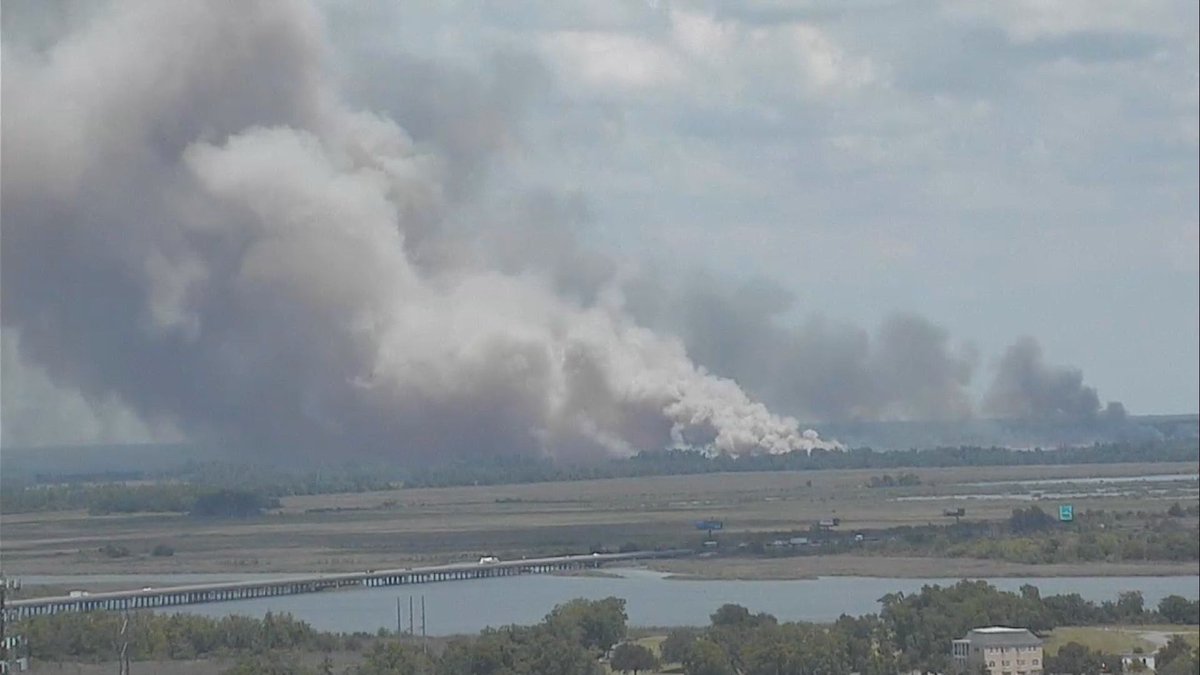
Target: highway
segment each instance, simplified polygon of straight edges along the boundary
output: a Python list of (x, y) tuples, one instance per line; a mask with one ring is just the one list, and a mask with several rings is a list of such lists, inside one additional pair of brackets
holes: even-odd
[(457, 563), (434, 566), (326, 574), (279, 579), (197, 584), (23, 599), (9, 602), (4, 610), (9, 620), (68, 612), (105, 611), (124, 611), (317, 592), (355, 587), (377, 587), (532, 574), (543, 574), (573, 569), (596, 568), (606, 564), (656, 558), (679, 557), (692, 554), (692, 550), (674, 550), (563, 556), (490, 562)]

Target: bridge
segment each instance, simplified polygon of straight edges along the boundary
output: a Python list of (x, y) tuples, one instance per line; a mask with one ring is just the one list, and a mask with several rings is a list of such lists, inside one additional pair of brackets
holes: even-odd
[(79, 594), (8, 601), (5, 611), (7, 621), (67, 612), (114, 611), (149, 609), (317, 592), (355, 587), (380, 587), (531, 574), (544, 574), (577, 569), (597, 568), (605, 564), (646, 559), (677, 557), (692, 554), (688, 549), (607, 554), (573, 555), (504, 561), (450, 564), (424, 567), (327, 574), (282, 579), (213, 583)]

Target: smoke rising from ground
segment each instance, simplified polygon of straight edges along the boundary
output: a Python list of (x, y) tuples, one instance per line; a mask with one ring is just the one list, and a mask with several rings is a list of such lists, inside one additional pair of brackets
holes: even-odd
[[(557, 293), (552, 280), (481, 264), (480, 257), (454, 250), (472, 228), (452, 228), (457, 201), (476, 179), (470, 148), (418, 147), (396, 121), (346, 105), (325, 70), (321, 19), (311, 7), (294, 2), (220, 3), (119, 2), (44, 51), (4, 51), (3, 319), (6, 331), (19, 335), (24, 356), (45, 367), (50, 379), (74, 384), (91, 397), (118, 396), (147, 418), (169, 420), (190, 436), (291, 453), (332, 451), (415, 458), (468, 453), (541, 453), (572, 457), (690, 444), (732, 453), (807, 449), (823, 443), (747, 397), (736, 384), (695, 367), (679, 342), (638, 326), (615, 305), (587, 304)], [(427, 242), (450, 242), (422, 256)]]
[[(1013, 418), (1036, 418), (1078, 421), (1095, 420), (1101, 413), (1100, 399), (1095, 388), (1084, 385), (1082, 372), (1077, 368), (1046, 365), (1040, 345), (1031, 337), (1023, 337), (1008, 348), (1000, 359), (996, 376), (984, 399), (983, 407), (985, 412), (998, 417)], [(1109, 402), (1102, 412), (1106, 418), (1118, 420), (1125, 418), (1125, 408), (1120, 402)]]
[[(26, 49), (7, 32), (4, 41), (2, 313), (4, 332), (4, 444), (26, 442), (57, 418), (29, 417), (40, 392), (81, 391), (66, 410), (92, 405), (94, 419), (78, 432), (101, 438), (174, 436), (291, 454), (340, 453), (417, 459), (468, 454), (538, 454), (577, 459), (685, 444), (733, 453), (789, 451), (825, 445), (786, 414), (815, 420), (962, 419), (975, 413), (969, 389), (978, 358), (931, 321), (909, 313), (887, 317), (874, 332), (816, 317), (790, 325), (791, 296), (766, 282), (730, 286), (700, 274), (671, 285), (587, 248), (573, 230), (588, 219), (587, 195), (532, 191), (497, 199), (484, 189), (506, 149), (520, 143), (524, 104), (550, 84), (540, 62), (520, 54), (499, 54), (483, 75), (392, 54), (366, 78), (334, 80), (320, 15), (299, 2), (206, 3), (135, 0), (86, 8)], [(1042, 376), (1014, 379), (1003, 366), (984, 412), (1036, 417), (1061, 408), (1079, 413), (1088, 403), (1061, 404), (1091, 389), (1042, 365), (1039, 351), (1024, 369)]]
[(701, 274), (676, 287), (646, 276), (628, 285), (628, 305), (632, 314), (649, 324), (681, 336), (693, 357), (719, 374), (733, 378), (770, 405), (807, 418), (828, 421), (898, 419), (963, 419), (973, 414), (969, 388), (977, 358), (971, 346), (953, 346), (946, 331), (918, 315), (898, 313), (887, 317), (873, 334), (857, 326), (811, 317), (794, 326), (783, 319), (793, 305), (793, 297), (781, 288), (764, 282), (752, 282), (731, 288)]

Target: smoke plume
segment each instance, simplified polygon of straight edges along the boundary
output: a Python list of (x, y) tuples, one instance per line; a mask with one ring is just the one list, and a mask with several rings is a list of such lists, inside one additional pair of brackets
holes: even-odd
[[(1077, 368), (1053, 366), (1044, 363), (1041, 346), (1034, 338), (1026, 336), (1010, 346), (999, 360), (997, 374), (984, 399), (984, 412), (1000, 417), (1065, 420), (1077, 422), (1095, 420), (1101, 412), (1099, 397), (1095, 388), (1083, 384), (1083, 373)], [(1109, 402), (1103, 411), (1105, 418), (1119, 420), (1125, 417), (1125, 407), (1119, 402)]]
[[(490, 128), (477, 116), (457, 130), (409, 111), (438, 143), (415, 143), (400, 121), (349, 105), (328, 72), (321, 16), (298, 2), (167, 2), (136, 0), (94, 10), (86, 22), (29, 49), (4, 40), (2, 316), (6, 335), (19, 336), (22, 355), (45, 369), (47, 379), (74, 385), (92, 399), (120, 398), (145, 418), (176, 426), (188, 436), (283, 453), (334, 452), (415, 458), (472, 453), (535, 453), (575, 457), (688, 444), (732, 453), (779, 452), (824, 445), (819, 439), (749, 398), (734, 381), (711, 375), (690, 360), (682, 343), (641, 326), (595, 285), (609, 274), (601, 261), (585, 282), (539, 273), (504, 251), (482, 255), (488, 223), (468, 223), (483, 210), (464, 204), (486, 163), (473, 153), (497, 146), (513, 107), (505, 107)], [(483, 128), (476, 140), (456, 145), (447, 140)], [(399, 100), (420, 101), (421, 91), (395, 90)]]
[[(585, 195), (491, 187), (506, 153), (522, 143), (527, 107), (553, 85), (538, 59), (519, 53), (497, 53), (480, 73), (391, 51), (351, 56), (372, 64), (369, 75), (336, 78), (320, 14), (303, 2), (265, 0), (241, 3), (132, 0), (103, 4), (63, 1), (5, 7), (3, 51), (3, 246), (0, 250), (0, 318), (3, 324), (3, 443), (188, 438), (286, 455), (335, 453), (411, 459), (478, 454), (535, 454), (578, 459), (684, 445), (732, 453), (775, 452), (829, 446), (785, 414), (818, 421), (964, 419), (976, 413), (970, 390), (978, 359), (972, 347), (953, 342), (946, 330), (915, 314), (892, 314), (872, 331), (814, 316), (795, 321), (795, 297), (771, 282), (728, 283), (700, 273), (670, 278), (625, 266), (585, 246), (575, 231), (590, 218)], [(1077, 370), (1046, 366), (1036, 343), (1026, 338), (1009, 349), (981, 409), (987, 415), (1088, 421), (1100, 415), (1099, 398)]]
[(632, 314), (648, 324), (682, 337), (691, 355), (717, 373), (732, 378), (772, 406), (811, 419), (827, 421), (899, 419), (962, 419), (973, 414), (968, 386), (977, 360), (970, 346), (952, 346), (947, 332), (924, 318), (910, 314), (895, 314), (885, 319), (873, 335), (859, 327), (812, 316), (796, 325), (786, 322), (786, 313), (793, 309), (793, 296), (775, 285), (759, 281), (730, 287), (699, 273), (676, 287), (650, 276), (631, 281), (626, 288), (628, 305)]

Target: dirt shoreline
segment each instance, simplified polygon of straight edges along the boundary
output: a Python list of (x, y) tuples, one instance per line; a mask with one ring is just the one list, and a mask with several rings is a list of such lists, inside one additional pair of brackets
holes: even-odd
[(887, 578), (970, 578), (993, 577), (1072, 577), (1173, 576), (1200, 576), (1200, 562), (1162, 563), (1090, 563), (1068, 564), (1026, 564), (992, 560), (952, 558), (890, 557), (832, 555), (786, 558), (687, 559), (655, 561), (646, 566), (650, 569), (668, 573), (671, 578), (702, 580), (786, 580), (809, 579), (824, 576), (857, 576)]

